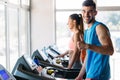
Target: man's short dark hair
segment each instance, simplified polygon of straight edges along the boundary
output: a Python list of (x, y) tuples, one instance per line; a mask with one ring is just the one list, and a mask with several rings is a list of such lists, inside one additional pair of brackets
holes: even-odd
[(96, 5), (94, 1), (92, 0), (85, 0), (82, 4), (82, 6), (93, 6), (94, 9), (96, 9)]

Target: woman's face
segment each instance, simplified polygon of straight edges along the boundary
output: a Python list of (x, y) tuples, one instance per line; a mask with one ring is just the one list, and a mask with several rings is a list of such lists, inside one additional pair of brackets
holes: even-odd
[(68, 23), (69, 24), (67, 24), (69, 28), (69, 29), (73, 29), (74, 27), (74, 20), (72, 20), (69, 16)]

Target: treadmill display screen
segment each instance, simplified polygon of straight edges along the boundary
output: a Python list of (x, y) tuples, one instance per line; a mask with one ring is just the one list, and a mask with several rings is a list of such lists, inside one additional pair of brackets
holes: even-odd
[(8, 80), (9, 78), (9, 76), (5, 70), (0, 70), (0, 76), (2, 79), (3, 80)]

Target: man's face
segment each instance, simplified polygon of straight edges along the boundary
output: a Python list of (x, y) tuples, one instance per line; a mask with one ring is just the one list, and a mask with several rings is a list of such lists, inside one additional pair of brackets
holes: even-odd
[(82, 13), (83, 19), (85, 23), (89, 24), (93, 21), (95, 20), (95, 16), (97, 13), (97, 11), (91, 6), (83, 6), (82, 9)]

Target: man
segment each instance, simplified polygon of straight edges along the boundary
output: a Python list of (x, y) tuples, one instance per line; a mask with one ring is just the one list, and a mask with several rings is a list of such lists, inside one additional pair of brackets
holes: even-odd
[(85, 61), (81, 70), (78, 76), (75, 80), (82, 80), (82, 78), (85, 72), (86, 72), (86, 80), (109, 80), (110, 78), (110, 71), (109, 60), (109, 56), (113, 54), (114, 52), (113, 45), (111, 40), (109, 31), (107, 27), (102, 23), (95, 20), (95, 17), (97, 13), (96, 9), (96, 5), (94, 1), (90, 0), (85, 0), (82, 5), (82, 14), (84, 22), (86, 23), (88, 27), (85, 31), (84, 36), (84, 41), (81, 35), (80, 37), (81, 41), (82, 42), (78, 42), (78, 48), (81, 49), (86, 49), (87, 53)]

